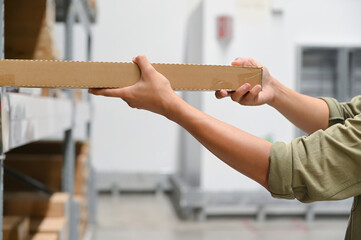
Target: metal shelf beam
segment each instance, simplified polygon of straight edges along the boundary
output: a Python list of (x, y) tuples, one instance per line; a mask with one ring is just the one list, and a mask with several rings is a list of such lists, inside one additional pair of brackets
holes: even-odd
[[(3, 184), (4, 174), (3, 162), (5, 157), (4, 152), (2, 138), (1, 140), (3, 126), (2, 125), (2, 115), (0, 110), (0, 240), (4, 239), (3, 238), (3, 196), (4, 188)], [(5, 46), (4, 41), (4, 0), (0, 0), (0, 59), (4, 59), (4, 50)], [(4, 92), (4, 88), (0, 88), (0, 108), (2, 105), (1, 97)]]

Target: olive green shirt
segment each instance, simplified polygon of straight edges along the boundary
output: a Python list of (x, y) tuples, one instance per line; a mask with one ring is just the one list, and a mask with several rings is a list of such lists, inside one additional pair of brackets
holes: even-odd
[(278, 198), (295, 199), (307, 203), (316, 201), (339, 200), (354, 197), (354, 201), (345, 238), (346, 239), (361, 239), (361, 124), (361, 96), (357, 96), (348, 103), (340, 103), (331, 98), (323, 98), (330, 108), (329, 128), (324, 131), (322, 130), (317, 131), (309, 136), (295, 139), (289, 144), (282, 143), (278, 142), (273, 145), (270, 156), (270, 162), (269, 185), (272, 196)]

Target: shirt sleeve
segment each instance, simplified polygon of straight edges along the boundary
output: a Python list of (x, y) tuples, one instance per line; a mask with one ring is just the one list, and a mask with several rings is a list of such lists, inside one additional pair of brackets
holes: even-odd
[(329, 121), (329, 125), (331, 126), (338, 123), (344, 123), (345, 119), (352, 118), (361, 113), (361, 95), (356, 97), (355, 97), (349, 102), (343, 103), (339, 103), (336, 99), (332, 98), (320, 98), (323, 100), (327, 103), (330, 111)]
[(356, 97), (349, 103), (338, 103), (335, 99), (327, 98), (324, 99), (328, 105), (330, 110), (330, 123), (331, 127), (324, 131), (320, 130), (309, 136), (295, 139), (289, 144), (282, 143), (278, 142), (273, 145), (270, 156), (270, 163), (269, 184), (272, 197), (291, 199), (296, 198), (303, 202), (344, 199), (352, 196), (361, 195), (361, 97)]

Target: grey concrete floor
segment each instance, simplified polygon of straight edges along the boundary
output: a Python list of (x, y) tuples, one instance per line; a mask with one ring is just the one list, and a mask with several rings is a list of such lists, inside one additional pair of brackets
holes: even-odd
[(203, 222), (179, 220), (175, 214), (171, 204), (167, 196), (162, 195), (144, 194), (127, 194), (116, 197), (105, 195), (100, 195), (98, 202), (98, 224), (96, 228), (95, 239), (100, 240), (108, 239), (135, 240), (145, 239), (150, 240), (156, 239), (177, 240), (230, 240), (234, 239), (261, 240), (269, 240), (273, 239), (282, 240), (318, 240), (322, 239), (333, 240), (339, 240), (344, 238), (344, 234), (347, 224), (347, 219), (330, 219), (316, 220), (312, 223), (307, 223), (301, 219), (297, 218), (288, 218), (268, 220), (264, 223), (260, 223), (252, 219), (242, 218), (212, 218)]

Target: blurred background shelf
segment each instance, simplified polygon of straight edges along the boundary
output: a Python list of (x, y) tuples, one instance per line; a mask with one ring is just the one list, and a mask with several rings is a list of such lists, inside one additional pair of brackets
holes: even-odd
[[(50, 233), (57, 239), (92, 239), (95, 221), (96, 197), (94, 179), (94, 170), (90, 160), (89, 149), (92, 106), (88, 94), (85, 90), (75, 89), (57, 89), (17, 88), (3, 87), (0, 92), (1, 106), (1, 142), (0, 197), (0, 240), (2, 236), (3, 216), (8, 221), (8, 214), (14, 214), (24, 217), (24, 222), (28, 224), (29, 228), (24, 227), (24, 232), (30, 236), (39, 236)], [(95, 1), (71, 0), (62, 1), (44, 0), (34, 2), (25, 0), (0, 0), (0, 31), (4, 38), (0, 38), (0, 58), (54, 60), (63, 59), (72, 60), (73, 56), (74, 28), (78, 21), (84, 29), (87, 35), (84, 45), (87, 49), (86, 60), (91, 60), (91, 45), (92, 33), (91, 24), (95, 22), (96, 16)], [(55, 24), (64, 24), (64, 49), (60, 54), (55, 36)], [(25, 212), (17, 202), (18, 198), (22, 199), (23, 204), (30, 204), (36, 206), (50, 206), (45, 212)], [(80, 141), (76, 141), (75, 131), (79, 129), (86, 129), (84, 136)], [(62, 208), (51, 208), (52, 204), (59, 206), (60, 200)], [(3, 204), (7, 205), (3, 212)]]
[(63, 132), (71, 129), (72, 109), (72, 102), (68, 99), (57, 99), (45, 97), (35, 97), (14, 93), (7, 93), (2, 95), (2, 109), (1, 107), (3, 134), (3, 151), (6, 152), (14, 148), (49, 137), (57, 133)]

